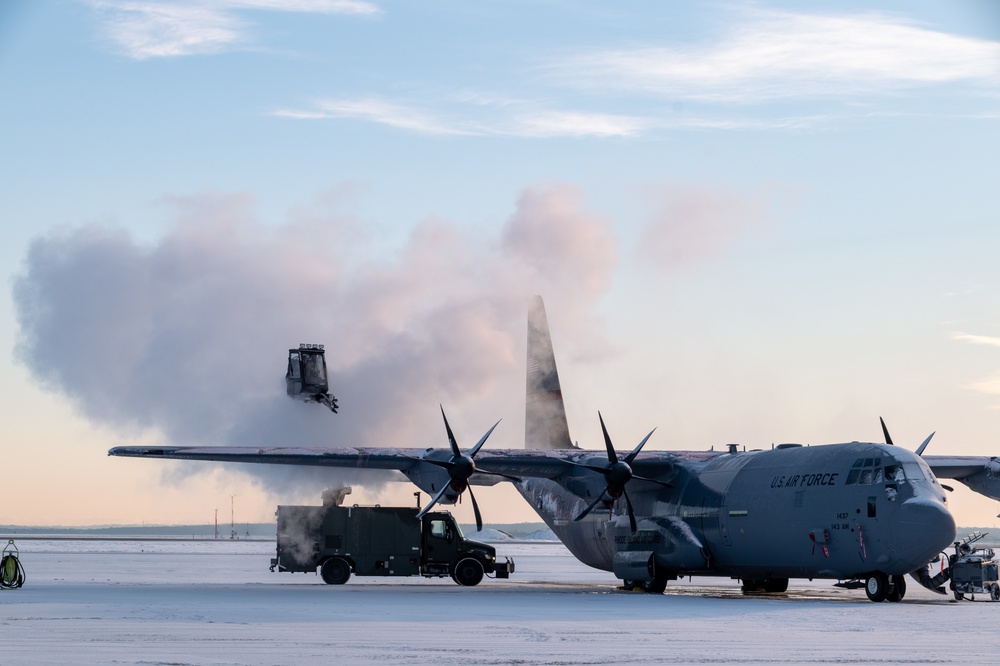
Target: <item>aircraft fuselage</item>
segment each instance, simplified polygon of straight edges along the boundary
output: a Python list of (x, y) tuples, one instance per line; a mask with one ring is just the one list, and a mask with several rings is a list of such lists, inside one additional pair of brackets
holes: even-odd
[(567, 489), (587, 480), (580, 476), (546, 480), (529, 479), (516, 484), (527, 500), (577, 558), (592, 567), (619, 572), (615, 563), (651, 554), (657, 571), (675, 575), (722, 575), (745, 579), (794, 578), (852, 579), (877, 571), (900, 576), (923, 566), (954, 541), (956, 525), (945, 503), (945, 493), (925, 463), (908, 450), (880, 444), (855, 443), (806, 447), (784, 445), (768, 451), (704, 454), (678, 454), (669, 478), (673, 489), (636, 479), (627, 486), (637, 517), (637, 531), (632, 533), (622, 500), (613, 502), (610, 510), (598, 508), (581, 521), (573, 520), (590, 501)]

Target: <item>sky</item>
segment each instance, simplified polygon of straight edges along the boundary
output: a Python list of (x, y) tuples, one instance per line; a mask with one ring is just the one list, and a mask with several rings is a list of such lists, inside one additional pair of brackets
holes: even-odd
[[(523, 447), (525, 316), (530, 295), (545, 297), (573, 440), (600, 450), (599, 409), (619, 450), (631, 448), (655, 426), (648, 451), (881, 440), (880, 415), (897, 443), (913, 449), (935, 430), (928, 454), (1000, 455), (1000, 186), (1000, 9), (992, 2), (693, 2), (234, 0), (171, 2), (98, 0), (15, 2), (0, 5), (0, 271), (0, 414), (7, 524), (80, 525), (270, 520), (277, 503), (316, 502), (327, 485), (350, 484), (355, 502), (410, 503), (415, 487), (380, 476), (279, 467), (150, 462), (105, 456), (117, 444), (446, 447), (441, 406), (464, 448), (502, 418), (487, 447)], [(339, 415), (284, 395), (285, 351), (301, 342), (324, 343)], [(524, 501), (505, 485), (476, 490), (487, 523), (536, 520)], [(960, 525), (997, 526), (1000, 506), (958, 485), (949, 500)], [(474, 521), (467, 502), (454, 510), (461, 521)]]

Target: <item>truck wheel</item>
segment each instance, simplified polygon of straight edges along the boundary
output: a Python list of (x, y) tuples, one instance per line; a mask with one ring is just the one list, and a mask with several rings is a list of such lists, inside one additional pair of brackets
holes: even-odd
[(991, 590), (991, 597), (992, 601), (1000, 601), (1000, 585), (994, 583)]
[(458, 562), (453, 571), (452, 576), (457, 583), (464, 586), (474, 586), (480, 583), (484, 576), (484, 569), (482, 563), (477, 559), (473, 557), (466, 557)]
[(340, 585), (345, 583), (349, 580), (351, 573), (350, 565), (342, 558), (335, 557), (324, 562), (320, 569), (321, 576), (325, 583), (329, 584)]
[(886, 574), (879, 572), (874, 572), (866, 581), (865, 588), (868, 598), (874, 602), (882, 602), (886, 600), (889, 589), (889, 580)]

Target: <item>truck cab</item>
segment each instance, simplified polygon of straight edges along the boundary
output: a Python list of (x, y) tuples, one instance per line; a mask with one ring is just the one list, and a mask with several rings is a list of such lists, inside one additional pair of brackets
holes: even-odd
[[(467, 539), (451, 514), (446, 512), (433, 512), (425, 515), (422, 520), (422, 547), (424, 575), (451, 575), (456, 582), (462, 585), (475, 585), (482, 580), (484, 573), (496, 573), (496, 549), (491, 545)], [(501, 565), (504, 571), (498, 573), (498, 577), (507, 577), (507, 570)], [(464, 561), (470, 558), (476, 562)]]

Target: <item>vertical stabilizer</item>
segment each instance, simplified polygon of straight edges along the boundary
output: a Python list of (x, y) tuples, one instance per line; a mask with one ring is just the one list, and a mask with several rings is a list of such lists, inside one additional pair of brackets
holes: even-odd
[(564, 449), (573, 448), (569, 434), (565, 409), (543, 302), (541, 296), (533, 296), (529, 308), (527, 334), (527, 368), (526, 391), (525, 449)]

